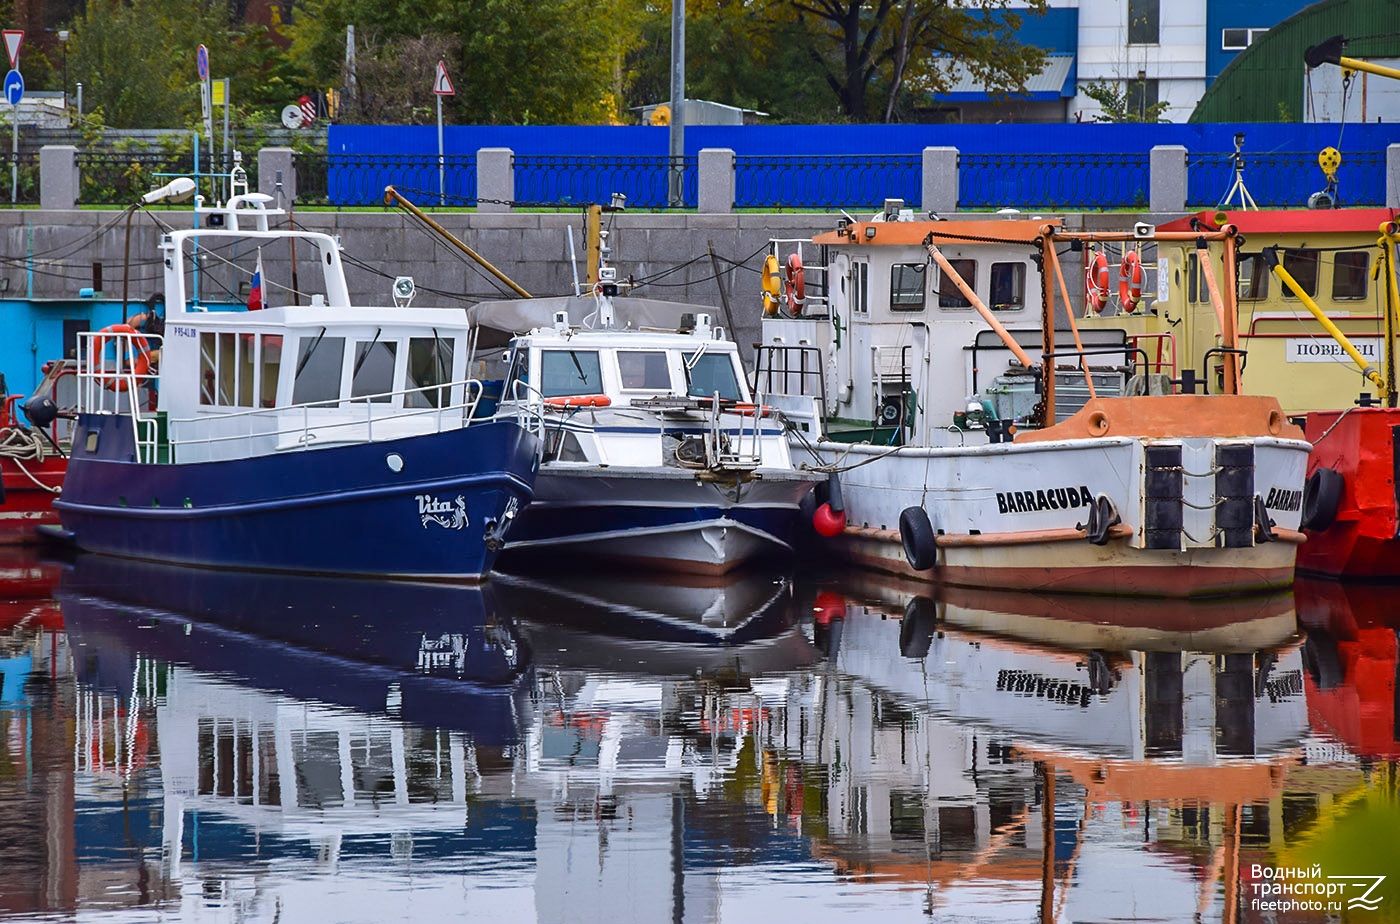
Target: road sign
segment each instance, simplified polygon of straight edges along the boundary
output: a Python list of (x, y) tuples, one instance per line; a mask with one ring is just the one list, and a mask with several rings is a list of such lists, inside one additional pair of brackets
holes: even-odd
[(434, 93), (440, 96), (447, 95), (455, 95), (455, 90), (447, 72), (445, 62), (440, 60), (437, 65), (433, 90)]
[(281, 120), (283, 125), (289, 129), (298, 129), (305, 126), (304, 116), (300, 108), (297, 104), (288, 104), (281, 112)]
[(9, 59), (9, 64), (12, 69), (18, 69), (18, 64), (19, 50), (23, 40), (24, 34), (23, 30), (14, 30), (8, 29), (3, 31), (3, 36), (4, 42)]
[(304, 95), (299, 98), (298, 103), (302, 116), (304, 125), (310, 125), (315, 121), (317, 114), (317, 107), (314, 101), (308, 95)]
[(198, 76), (201, 81), (207, 81), (209, 77), (209, 56), (207, 47), (201, 43), (197, 49), (197, 66)]
[(22, 76), (18, 70), (11, 69), (7, 74), (4, 81), (4, 92), (6, 101), (13, 106), (17, 106), (23, 97), (25, 88)]

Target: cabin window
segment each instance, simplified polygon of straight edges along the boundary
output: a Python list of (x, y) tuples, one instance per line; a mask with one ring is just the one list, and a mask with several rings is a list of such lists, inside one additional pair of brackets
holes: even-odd
[(670, 375), (665, 353), (660, 351), (619, 351), (617, 355), (622, 387), (628, 389), (669, 390), (671, 386)]
[(247, 408), (255, 407), (256, 363), (256, 338), (254, 334), (244, 334), (236, 336), (237, 367), (237, 406)]
[(217, 382), (216, 375), (217, 345), (215, 333), (206, 331), (199, 334), (200, 351), (200, 405), (216, 405)]
[(1025, 304), (1025, 285), (1026, 265), (1019, 262), (1007, 262), (1005, 263), (993, 263), (990, 269), (990, 286), (991, 308), (995, 310), (1022, 309)]
[(1200, 265), (1198, 253), (1192, 252), (1187, 256), (1187, 298), (1190, 303), (1197, 303), (1209, 300), (1208, 286), (1205, 280), (1204, 273)]
[(259, 358), (260, 362), (260, 407), (269, 408), (275, 406), (279, 381), (280, 365), (283, 339), (281, 335), (259, 334), (260, 348)]
[(895, 264), (891, 268), (890, 307), (892, 311), (922, 311), (925, 307), (925, 264)]
[(529, 388), (528, 384), (529, 374), (529, 350), (522, 348), (514, 351), (511, 360), (511, 368), (506, 378), (502, 393), (504, 400), (523, 400), (529, 397)]
[(298, 357), (293, 386), (293, 403), (298, 404), (333, 401), (340, 399), (340, 387), (345, 345), (344, 338), (325, 336), (321, 334), (301, 337), (298, 346)]
[(1332, 294), (1333, 300), (1357, 300), (1366, 298), (1369, 264), (1369, 254), (1361, 251), (1341, 251), (1334, 256)]
[(605, 393), (602, 381), (598, 351), (562, 350), (547, 350), (541, 352), (541, 373), (540, 392), (545, 397), (601, 394)]
[[(950, 274), (942, 271), (939, 275), (939, 296), (938, 303), (940, 308), (971, 308), (971, 302), (962, 293)], [(950, 259), (948, 263), (955, 273), (962, 278), (969, 288), (976, 291), (976, 261), (969, 259)]]
[(355, 346), (355, 358), (352, 372), (351, 399), (366, 399), (374, 403), (386, 403), (391, 401), (394, 387), (394, 374), (397, 352), (397, 341), (372, 340), (357, 342)]
[(852, 309), (854, 313), (861, 314), (868, 313), (868, 262), (853, 262), (851, 269), (852, 285)]
[(711, 397), (717, 393), (721, 399), (734, 400), (741, 400), (742, 396), (733, 363), (728, 353), (693, 353), (685, 356), (685, 361), (689, 369), (689, 383), (688, 394), (694, 396)]
[(1268, 298), (1270, 272), (1265, 264), (1262, 253), (1239, 254), (1237, 265), (1237, 277), (1238, 299), (1242, 301), (1254, 301)]
[[(1311, 297), (1316, 296), (1319, 261), (1318, 251), (1314, 250), (1295, 249), (1285, 251), (1282, 262), (1283, 268), (1292, 276), (1304, 293)], [(1284, 286), (1284, 298), (1296, 298), (1290, 289)]]
[(408, 355), (407, 384), (408, 392), (405, 396), (404, 405), (409, 408), (443, 408), (450, 404), (449, 388), (436, 386), (448, 386), (452, 380), (453, 356), (453, 341), (435, 338), (410, 338)]

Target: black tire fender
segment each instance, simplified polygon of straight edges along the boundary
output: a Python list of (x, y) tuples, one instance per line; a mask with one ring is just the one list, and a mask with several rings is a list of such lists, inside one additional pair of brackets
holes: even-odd
[(1302, 528), (1314, 531), (1324, 531), (1334, 523), (1339, 509), (1345, 484), (1345, 478), (1339, 471), (1326, 467), (1319, 467), (1310, 474), (1305, 483), (1302, 501)]
[(903, 657), (914, 659), (927, 658), (936, 629), (937, 619), (936, 603), (931, 599), (922, 595), (911, 597), (906, 605), (900, 628), (900, 652)]
[(906, 559), (911, 568), (917, 571), (925, 571), (934, 567), (937, 558), (936, 535), (926, 510), (920, 506), (906, 507), (901, 513), (899, 521), (901, 541)]

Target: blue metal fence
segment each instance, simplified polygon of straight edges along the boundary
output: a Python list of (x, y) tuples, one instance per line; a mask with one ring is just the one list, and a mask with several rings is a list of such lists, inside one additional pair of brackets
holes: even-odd
[[(693, 156), (674, 160), (667, 156), (558, 156), (518, 155), (513, 158), (515, 205), (519, 207), (548, 207), (575, 208), (583, 205), (608, 204), (614, 194), (625, 194), (627, 207), (649, 209), (694, 208), (697, 200), (697, 160)], [(672, 183), (677, 172), (679, 176), (679, 201), (672, 202)]]
[(1081, 211), (1147, 207), (1149, 194), (1148, 156), (1144, 155), (1101, 153), (1097, 154), (1008, 154), (998, 155), (968, 154), (959, 156), (959, 206), (965, 210), (1006, 207), (1063, 209)]
[(319, 154), (297, 153), (294, 160), (297, 176), (297, 200), (303, 204), (347, 207), (382, 205), (385, 186), (392, 185), (416, 204), (424, 206), (441, 205), (460, 207), (476, 205), (477, 170), (475, 154), (443, 156), (440, 168), (438, 155), (393, 155)]
[[(1319, 166), (1317, 152), (1291, 151), (1241, 155), (1240, 183), (1259, 207), (1285, 207), (1305, 204), (1309, 193), (1325, 189), (1326, 179)], [(1204, 153), (1187, 155), (1188, 205), (1203, 207), (1222, 205), (1242, 206), (1241, 190), (1236, 185), (1234, 153)], [(1364, 151), (1345, 155), (1338, 173), (1337, 199), (1344, 206), (1379, 206), (1385, 202), (1385, 156), (1383, 151)]]
[(737, 208), (769, 210), (826, 208), (837, 202), (845, 207), (861, 206), (878, 207), (886, 198), (897, 197), (914, 206), (922, 199), (921, 157), (914, 155), (871, 156), (787, 156), (766, 155), (762, 156), (735, 156), (735, 204)]

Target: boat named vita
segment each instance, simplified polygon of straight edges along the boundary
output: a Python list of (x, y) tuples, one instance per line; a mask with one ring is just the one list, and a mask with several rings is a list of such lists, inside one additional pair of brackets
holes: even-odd
[(441, 580), (478, 580), (488, 573), (517, 511), (530, 501), (538, 463), (539, 432), (513, 419), (474, 420), (483, 386), (467, 377), (468, 325), (464, 310), (409, 308), (414, 286), (407, 276), (395, 281), (395, 305), (368, 308), (351, 305), (338, 242), (331, 235), (270, 224), (284, 215), (265, 195), (236, 190), (223, 207), (196, 202), (193, 228), (166, 233), (161, 244), (167, 314), (161, 335), (122, 324), (80, 336), (77, 420), (59, 511), (64, 536), (85, 550), (147, 560), (227, 568)]

